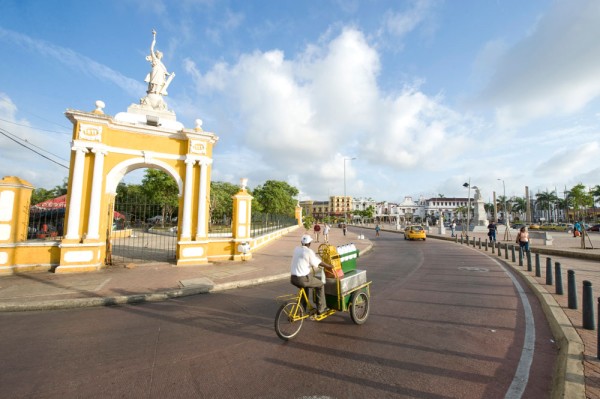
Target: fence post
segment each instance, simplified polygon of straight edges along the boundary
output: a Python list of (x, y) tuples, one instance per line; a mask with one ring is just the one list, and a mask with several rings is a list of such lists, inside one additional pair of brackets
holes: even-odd
[(568, 308), (571, 309), (576, 309), (578, 308), (577, 299), (576, 286), (575, 275), (575, 271), (570, 269), (569, 271), (568, 269)]
[(546, 259), (546, 285), (552, 285), (553, 283), (552, 269), (552, 265), (551, 258), (549, 257), (547, 258)]
[(595, 330), (595, 325), (593, 307), (593, 302), (592, 283), (586, 279), (583, 283), (583, 306), (582, 310), (583, 318), (583, 328), (589, 330)]
[(539, 253), (536, 253), (535, 256), (535, 264), (536, 262), (535, 271), (535, 276), (537, 277), (541, 277), (541, 270), (540, 257)]
[(555, 293), (558, 295), (562, 295), (564, 294), (563, 290), (562, 277), (561, 266), (560, 262), (555, 262)]

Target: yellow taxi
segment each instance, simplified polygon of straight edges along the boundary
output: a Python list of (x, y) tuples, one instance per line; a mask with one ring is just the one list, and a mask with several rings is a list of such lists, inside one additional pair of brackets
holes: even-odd
[(426, 234), (425, 230), (422, 226), (414, 225), (410, 225), (412, 226), (407, 226), (404, 231), (404, 236), (405, 240), (414, 240), (419, 239), (426, 240)]

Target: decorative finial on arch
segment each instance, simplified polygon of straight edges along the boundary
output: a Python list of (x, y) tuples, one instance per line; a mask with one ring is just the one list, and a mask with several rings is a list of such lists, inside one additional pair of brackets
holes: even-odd
[(92, 112), (95, 114), (103, 115), (104, 114), (103, 109), (105, 108), (105, 104), (103, 101), (99, 100), (98, 99), (95, 103), (96, 109)]
[(200, 119), (196, 119), (195, 121), (196, 125), (195, 127), (195, 131), (199, 131), (199, 132), (203, 131), (202, 127), (203, 121)]

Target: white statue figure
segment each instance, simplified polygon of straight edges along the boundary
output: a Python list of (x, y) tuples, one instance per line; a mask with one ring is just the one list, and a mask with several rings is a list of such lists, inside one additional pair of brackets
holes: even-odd
[(481, 200), (482, 198), (480, 190), (478, 187), (475, 187), (475, 198), (474, 196), (475, 201)]
[(175, 73), (169, 74), (165, 66), (162, 62), (162, 52), (154, 49), (156, 42), (156, 31), (152, 29), (153, 38), (150, 49), (150, 55), (145, 58), (151, 63), (152, 69), (150, 73), (145, 77), (145, 82), (148, 82), (148, 87), (147, 94), (158, 94), (163, 96), (167, 96), (167, 88), (174, 77)]

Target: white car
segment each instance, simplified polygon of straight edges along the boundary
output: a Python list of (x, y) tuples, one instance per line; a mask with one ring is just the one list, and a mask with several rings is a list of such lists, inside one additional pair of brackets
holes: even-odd
[(163, 218), (162, 215), (157, 215), (155, 216), (147, 219), (148, 224), (149, 223), (155, 223), (162, 222)]

